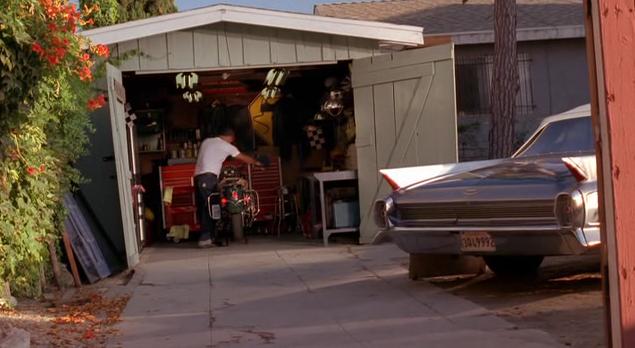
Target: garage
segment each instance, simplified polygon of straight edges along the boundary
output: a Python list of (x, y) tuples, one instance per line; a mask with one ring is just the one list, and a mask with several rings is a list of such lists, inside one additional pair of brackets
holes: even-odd
[[(77, 165), (90, 182), (81, 185), (81, 195), (113, 253), (120, 257), (126, 268), (135, 266), (143, 245), (175, 230), (171, 226), (186, 226), (195, 234), (197, 225), (193, 204), (187, 200), (198, 143), (224, 125), (230, 125), (238, 134), (238, 147), (244, 152), (266, 157), (269, 164), (263, 173), (239, 167), (250, 188), (257, 192), (260, 205), (253, 222), (254, 231), (275, 235), (290, 229), (309, 238), (323, 238), (326, 245), (330, 234), (358, 231), (361, 244), (371, 242), (375, 232), (371, 209), (373, 202), (390, 191), (377, 172), (384, 168), (455, 162), (457, 155), (453, 45), (423, 46), (423, 28), (365, 21), (341, 19), (225, 5), (214, 6), (85, 31), (83, 35), (98, 43), (109, 45), (118, 65), (109, 65), (101, 87), (108, 96), (108, 106), (91, 115), (96, 130), (91, 139), (90, 154)], [(294, 215), (294, 219), (282, 226), (280, 216)]]

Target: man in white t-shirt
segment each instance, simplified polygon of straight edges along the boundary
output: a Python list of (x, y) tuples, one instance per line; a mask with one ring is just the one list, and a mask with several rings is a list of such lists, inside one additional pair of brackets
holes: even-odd
[(205, 139), (201, 145), (196, 164), (194, 175), (194, 182), (196, 189), (197, 211), (201, 225), (201, 230), (198, 245), (201, 247), (208, 247), (212, 245), (212, 239), (216, 239), (215, 230), (215, 223), (209, 214), (208, 197), (217, 191), (218, 178), (224, 161), (230, 156), (249, 164), (253, 164), (258, 167), (262, 167), (261, 163), (255, 159), (247, 155), (243, 154), (232, 144), (235, 140), (235, 134), (232, 129), (228, 128), (220, 132), (220, 136)]

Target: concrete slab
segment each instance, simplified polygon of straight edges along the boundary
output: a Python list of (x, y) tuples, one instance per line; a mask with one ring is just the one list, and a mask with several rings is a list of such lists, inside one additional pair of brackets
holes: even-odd
[(208, 347), (211, 343), (210, 321), (209, 312), (206, 310), (199, 312), (170, 314), (154, 315), (144, 315), (136, 316), (128, 314), (123, 318), (124, 324), (120, 325), (120, 335), (107, 346), (111, 347), (128, 347), (143, 348), (176, 347), (182, 348), (187, 347)]
[(233, 245), (228, 248), (214, 248), (207, 251), (191, 250), (182, 247), (152, 249), (139, 266), (143, 277), (124, 313), (119, 341), (126, 347), (251, 347), (262, 345), (281, 347), (461, 347), (470, 346), (485, 347), (506, 346), (538, 348), (558, 346), (555, 340), (542, 331), (522, 330), (473, 303), (454, 296), (424, 281), (413, 282), (408, 279), (407, 255), (392, 245), (323, 248), (310, 245), (252, 240), (249, 245)]

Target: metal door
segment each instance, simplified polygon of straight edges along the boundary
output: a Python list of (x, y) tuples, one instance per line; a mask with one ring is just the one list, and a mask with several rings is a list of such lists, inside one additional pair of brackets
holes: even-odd
[(354, 91), (355, 117), (357, 132), (356, 140), (360, 201), (360, 241), (365, 244), (371, 241), (376, 231), (372, 217), (372, 207), (375, 200), (382, 198), (390, 192), (390, 188), (380, 177), (378, 169), (457, 162), (457, 131), (455, 97), (454, 60), (454, 50), (453, 43), (354, 60), (352, 66), (352, 79)]
[(117, 180), (123, 229), (123, 233), (128, 267), (131, 268), (137, 264), (139, 260), (139, 247), (135, 224), (135, 216), (133, 204), (133, 196), (132, 187), (134, 184), (131, 168), (128, 135), (129, 130), (126, 123), (127, 114), (124, 107), (126, 99), (122, 79), (121, 71), (109, 64), (107, 66), (107, 74), (108, 98), (113, 141)]

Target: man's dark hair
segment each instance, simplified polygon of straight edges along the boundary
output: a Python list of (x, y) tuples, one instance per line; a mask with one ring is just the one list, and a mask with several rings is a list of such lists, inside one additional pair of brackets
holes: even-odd
[(235, 136), (235, 130), (234, 132), (233, 128), (227, 127), (223, 127), (225, 128), (221, 128), (218, 134), (218, 135), (223, 136)]

